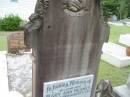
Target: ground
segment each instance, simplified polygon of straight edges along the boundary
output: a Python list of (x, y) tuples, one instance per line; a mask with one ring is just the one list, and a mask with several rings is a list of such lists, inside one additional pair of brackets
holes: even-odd
[(130, 73), (130, 66), (125, 68), (120, 69), (113, 66), (103, 61), (100, 62), (100, 67), (99, 72), (98, 81), (104, 79), (110, 80), (111, 81), (113, 86), (117, 86), (120, 85), (125, 84), (129, 73)]
[[(127, 77), (130, 72), (130, 66), (125, 68), (119, 69), (115, 67), (114, 67), (111, 65), (103, 61), (100, 62), (100, 67), (99, 72), (98, 81), (102, 79), (106, 79), (111, 80), (111, 81), (114, 87), (115, 86), (120, 85), (126, 83)], [(111, 26), (111, 31), (109, 41), (114, 43), (118, 43), (119, 38), (120, 34), (130, 33), (130, 27), (124, 26)], [(7, 42), (6, 38), (7, 38), (6, 36), (8, 35), (4, 34), (4, 35), (0, 33), (0, 50), (6, 50), (7, 48)]]
[(124, 34), (129, 33), (130, 35), (130, 27), (126, 26), (111, 26), (110, 33), (109, 41), (114, 43), (118, 43), (119, 38), (120, 34)]
[[(125, 83), (126, 83), (127, 78), (129, 73), (130, 73), (130, 66), (125, 68), (120, 69), (113, 66), (101, 60), (100, 65), (98, 80), (98, 81), (103, 79), (107, 79), (111, 81), (114, 87), (115, 86), (121, 85)], [(115, 43), (119, 44), (119, 42), (118, 42), (120, 34), (123, 34), (130, 33), (130, 27), (124, 26), (111, 26), (109, 41)]]

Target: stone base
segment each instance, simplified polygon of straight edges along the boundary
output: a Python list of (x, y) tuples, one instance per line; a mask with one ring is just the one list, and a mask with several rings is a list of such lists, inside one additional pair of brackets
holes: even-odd
[(111, 43), (104, 43), (102, 50), (103, 53), (102, 54), (101, 59), (105, 61), (106, 62), (107, 62), (112, 65), (118, 68), (121, 68), (126, 67), (130, 65), (130, 57), (126, 56), (126, 48), (117, 44)]
[(8, 73), (9, 85), (9, 90), (12, 91), (17, 91), (21, 93), (24, 97), (32, 97), (32, 58), (31, 60), (32, 56), (30, 52), (29, 53), (25, 53), (17, 55), (13, 54), (7, 54), (6, 58), (7, 58)]
[(116, 97), (130, 97), (130, 89), (127, 85), (123, 85), (121, 86), (116, 87), (115, 86), (114, 91), (116, 95)]

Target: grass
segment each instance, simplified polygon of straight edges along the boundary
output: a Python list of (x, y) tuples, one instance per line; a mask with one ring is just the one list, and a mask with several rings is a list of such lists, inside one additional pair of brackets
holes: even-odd
[(109, 26), (111, 27), (110, 32), (110, 34), (109, 41), (114, 43), (118, 43), (119, 37), (122, 33), (123, 34), (129, 33), (130, 35), (130, 27), (126, 26)]
[(0, 31), (0, 51), (4, 51), (7, 50), (7, 36), (9, 36), (11, 34), (16, 32), (17, 31), (10, 32), (12, 31)]
[(7, 49), (7, 40), (6, 36), (0, 36), (0, 51), (8, 50)]
[(129, 73), (130, 73), (130, 65), (129, 67), (120, 69), (113, 66), (103, 61), (101, 61), (100, 64), (99, 74), (98, 77), (98, 81), (102, 79), (106, 79), (111, 81), (113, 85), (113, 86), (117, 86), (120, 85), (125, 84)]
[[(101, 79), (106, 79), (111, 81), (113, 85), (113, 86), (117, 86), (120, 85), (125, 84), (129, 73), (130, 73), (130, 66), (125, 68), (120, 69), (113, 66), (101, 60), (100, 65), (99, 73), (98, 77), (98, 81), (103, 80)], [(124, 26), (111, 26), (110, 34), (109, 39), (110, 42), (117, 43), (119, 44), (118, 39), (119, 41), (119, 36), (122, 34), (130, 33), (130, 27)]]

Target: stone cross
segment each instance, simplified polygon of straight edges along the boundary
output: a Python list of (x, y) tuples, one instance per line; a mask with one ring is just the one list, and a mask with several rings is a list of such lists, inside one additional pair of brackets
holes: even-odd
[[(30, 22), (28, 22), (25, 26), (25, 44), (32, 48), (33, 54), (33, 97), (43, 97), (44, 87), (45, 82), (49, 82), (73, 78), (89, 75), (94, 75), (94, 79), (92, 89), (91, 97), (94, 97), (95, 93), (95, 88), (98, 70), (100, 59), (102, 45), (104, 41), (104, 37), (105, 33), (104, 33), (102, 28), (103, 22), (101, 19), (100, 10), (100, 0), (37, 0), (36, 8), (34, 13), (29, 18)], [(54, 96), (57, 97), (59, 96)], [(68, 96), (71, 97), (73, 96)]]

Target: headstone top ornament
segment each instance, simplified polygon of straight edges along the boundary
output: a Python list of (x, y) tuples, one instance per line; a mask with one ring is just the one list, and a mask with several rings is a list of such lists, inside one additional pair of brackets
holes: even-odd
[(89, 5), (88, 5), (90, 0), (65, 0), (64, 4), (63, 2), (64, 8), (65, 13), (66, 13), (71, 16), (82, 16), (87, 13), (87, 12), (89, 9)]

